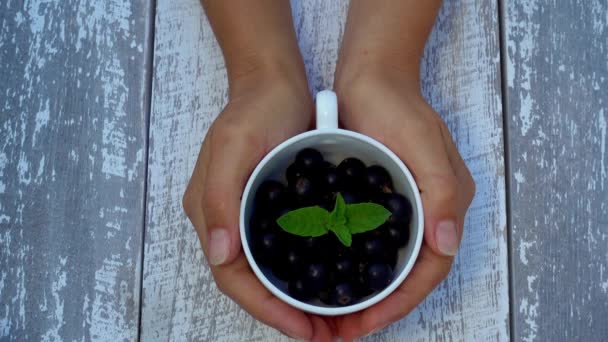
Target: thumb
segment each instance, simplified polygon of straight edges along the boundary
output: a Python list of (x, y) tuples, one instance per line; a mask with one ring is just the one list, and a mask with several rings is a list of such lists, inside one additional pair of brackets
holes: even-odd
[(409, 167), (415, 178), (420, 191), (424, 210), (425, 230), (424, 234), (426, 242), (436, 254), (447, 256), (454, 256), (458, 250), (462, 233), (462, 224), (464, 217), (462, 206), (459, 202), (459, 194), (458, 179), (454, 171), (447, 152), (438, 126), (434, 120), (428, 120), (417, 129), (411, 130), (405, 135), (399, 130), (392, 130), (387, 143)]
[(246, 128), (218, 125), (210, 131), (204, 147), (209, 154), (206, 177), (203, 192), (202, 204), (205, 221), (202, 237), (204, 251), (210, 264), (216, 266), (229, 263), (236, 258), (240, 249), (239, 220), (241, 194), (249, 175), (259, 159), (262, 144), (261, 137)]
[(463, 220), (459, 212), (457, 182), (456, 177), (449, 169), (444, 173), (428, 174), (421, 176), (418, 180), (418, 184), (421, 191), (421, 196), (424, 208), (425, 224), (425, 239), (428, 245), (438, 254), (448, 256), (455, 256), (458, 250), (462, 234), (462, 224)]

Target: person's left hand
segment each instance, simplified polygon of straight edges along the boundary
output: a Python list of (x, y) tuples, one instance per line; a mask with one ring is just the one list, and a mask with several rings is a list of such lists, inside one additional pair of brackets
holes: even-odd
[(382, 301), (363, 311), (336, 318), (337, 333), (346, 341), (372, 333), (406, 316), (448, 275), (462, 236), (465, 216), (475, 192), (475, 184), (451, 137), (446, 125), (436, 112), (429, 106), (420, 94), (417, 77), (410, 77), (399, 71), (380, 66), (374, 67), (357, 68), (354, 77), (344, 72), (337, 75), (336, 88), (339, 101), (340, 118), (346, 128), (363, 133), (385, 144), (403, 160), (413, 174), (420, 191), (424, 212), (424, 240), (416, 263), (404, 282), (390, 295)]

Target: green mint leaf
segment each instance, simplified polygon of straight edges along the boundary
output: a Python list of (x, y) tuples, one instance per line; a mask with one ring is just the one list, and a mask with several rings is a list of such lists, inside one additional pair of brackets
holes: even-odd
[(385, 223), (392, 213), (379, 204), (371, 203), (361, 203), (357, 204), (350, 204), (346, 206), (346, 226), (351, 234), (361, 233), (375, 229), (384, 223)]
[(340, 242), (344, 245), (348, 247), (350, 247), (352, 243), (352, 236), (347, 227), (343, 225), (336, 225), (330, 229), (336, 236)]
[(315, 237), (323, 235), (327, 233), (330, 213), (326, 210), (318, 206), (311, 207), (307, 207), (294, 210), (287, 213), (278, 218), (277, 222), (280, 227), (287, 232), (296, 235), (306, 237)]
[(342, 196), (339, 192), (336, 197), (336, 200), (334, 208), (330, 215), (330, 226), (340, 225), (344, 225), (346, 221), (346, 205)]

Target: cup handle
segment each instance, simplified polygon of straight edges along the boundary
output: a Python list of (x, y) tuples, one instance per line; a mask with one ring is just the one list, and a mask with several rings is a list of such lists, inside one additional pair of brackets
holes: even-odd
[(324, 90), (317, 93), (316, 98), (316, 129), (320, 130), (325, 129), (337, 129), (338, 127), (337, 97), (334, 91), (328, 90)]

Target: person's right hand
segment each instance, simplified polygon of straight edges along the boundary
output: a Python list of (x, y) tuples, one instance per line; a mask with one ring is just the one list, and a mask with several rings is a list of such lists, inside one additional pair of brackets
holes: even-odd
[(264, 72), (252, 72), (233, 82), (229, 102), (207, 133), (193, 173), (183, 198), (183, 206), (197, 232), (218, 289), (232, 299), (255, 318), (270, 326), (275, 328), (292, 337), (309, 340), (330, 340), (332, 334), (326, 321), (316, 316), (306, 314), (281, 301), (267, 290), (256, 277), (249, 266), (240, 244), (239, 225), (240, 198), (249, 175), (264, 155), (281, 142), (307, 129), (311, 122), (312, 104), (306, 81)]

